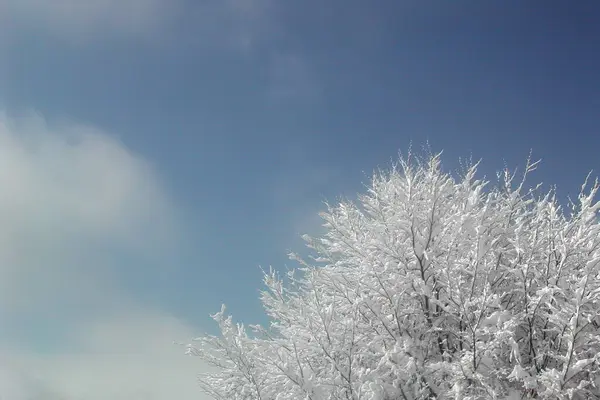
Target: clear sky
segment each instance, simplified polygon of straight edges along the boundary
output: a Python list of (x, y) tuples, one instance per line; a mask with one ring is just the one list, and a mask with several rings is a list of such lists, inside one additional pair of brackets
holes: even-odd
[(318, 232), (322, 202), (361, 191), (375, 167), (387, 167), (400, 151), (429, 142), (434, 151), (444, 150), (446, 166), (454, 168), (459, 157), (483, 158), (482, 171), (490, 175), (504, 166), (522, 166), (530, 150), (544, 161), (532, 179), (557, 185), (560, 195), (575, 195), (589, 170), (600, 171), (600, 3), (593, 0), (570, 1), (260, 0), (0, 0), (0, 397), (9, 399), (204, 399), (195, 387), (194, 374), (205, 366), (182, 355), (183, 349), (170, 344), (215, 330), (208, 315), (225, 303), (237, 319), (248, 322), (264, 321), (257, 295), (261, 285), (260, 268), (294, 266), (285, 255), (291, 250), (303, 250), (299, 234)]

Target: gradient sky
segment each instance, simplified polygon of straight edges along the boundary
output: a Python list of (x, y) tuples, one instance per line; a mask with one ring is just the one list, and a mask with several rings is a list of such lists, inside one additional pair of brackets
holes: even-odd
[(303, 249), (299, 234), (318, 232), (321, 202), (360, 192), (375, 168), (386, 166), (411, 144), (417, 149), (428, 141), (434, 151), (444, 150), (444, 164), (453, 169), (459, 157), (483, 158), (482, 172), (492, 176), (500, 168), (522, 166), (530, 150), (543, 164), (531, 179), (557, 185), (561, 198), (576, 194), (589, 170), (600, 171), (600, 4), (596, 1), (403, 1), (313, 0), (0, 0), (0, 397), (13, 400), (204, 399), (195, 386), (194, 373), (206, 370), (199, 361), (185, 357), (173, 343), (215, 330), (209, 317), (224, 302), (237, 319), (247, 322), (264, 322), (258, 298), (262, 268), (294, 266), (285, 254)]

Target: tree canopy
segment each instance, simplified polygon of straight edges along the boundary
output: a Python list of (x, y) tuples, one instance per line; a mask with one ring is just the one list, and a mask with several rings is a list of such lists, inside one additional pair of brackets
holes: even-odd
[(322, 213), (326, 233), (320, 237), (305, 237), (314, 257), (306, 260), (293, 255), (300, 267), (283, 277), (272, 271), (266, 272), (261, 300), (270, 319), (269, 327), (236, 325), (223, 309), (213, 316), (221, 329), (221, 335), (200, 337), (188, 346), (188, 352), (216, 367), (216, 372), (199, 377), (203, 390), (217, 400), (322, 400), (511, 399), (600, 399), (600, 229), (597, 200), (598, 182), (585, 182), (577, 199), (564, 207), (556, 200), (555, 191), (542, 192), (539, 186), (526, 185), (526, 178), (538, 165), (529, 161), (520, 176), (505, 169), (495, 185), (477, 177), (477, 164), (469, 165), (457, 176), (442, 170), (440, 154), (417, 158), (407, 155), (389, 170), (376, 173), (364, 194), (356, 202), (342, 201)]

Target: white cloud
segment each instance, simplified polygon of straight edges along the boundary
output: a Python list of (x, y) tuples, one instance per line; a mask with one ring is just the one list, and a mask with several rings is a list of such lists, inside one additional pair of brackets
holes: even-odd
[[(0, 113), (0, 265), (0, 398), (13, 400), (38, 399), (98, 400), (103, 399), (200, 399), (194, 376), (203, 365), (197, 360), (184, 357), (182, 348), (172, 345), (173, 340), (185, 341), (193, 336), (192, 329), (166, 312), (138, 304), (133, 293), (126, 293), (120, 285), (121, 273), (136, 273), (143, 277), (154, 273), (144, 265), (144, 259), (165, 258), (175, 250), (168, 239), (177, 240), (178, 226), (173, 204), (149, 163), (129, 150), (116, 138), (94, 128), (76, 124), (49, 124), (37, 116), (14, 119)], [(57, 332), (55, 338), (45, 345), (45, 351), (36, 350), (52, 331)]]
[(131, 153), (114, 138), (92, 128), (74, 125), (50, 127), (39, 116), (13, 120), (0, 115), (0, 218), (3, 222), (0, 226), (0, 311), (21, 311), (21, 308), (38, 307), (38, 301), (52, 296), (57, 302), (68, 301), (70, 295), (77, 294), (84, 301), (102, 293), (103, 281), (117, 266), (109, 255), (111, 250), (133, 251), (144, 248), (159, 250), (175, 233), (174, 215), (167, 196), (161, 188), (151, 167), (141, 158)]
[(178, 0), (29, 0), (0, 0), (0, 21), (5, 26), (24, 27), (29, 30), (35, 29), (68, 35), (72, 39), (78, 39), (82, 37), (99, 33), (108, 34), (116, 33), (135, 34), (147, 34), (160, 24), (177, 9)]
[(197, 374), (207, 370), (197, 358), (183, 356), (183, 348), (172, 344), (173, 339), (187, 340), (193, 334), (191, 329), (168, 315), (143, 310), (128, 310), (123, 312), (81, 324), (70, 338), (79, 345), (84, 345), (79, 351), (57, 354), (35, 354), (22, 349), (19, 353), (3, 351), (3, 359), (0, 363), (0, 398), (9, 398), (13, 400), (103, 400), (107, 399), (122, 400), (136, 399), (163, 400), (171, 399), (190, 400), (206, 400), (197, 384)]

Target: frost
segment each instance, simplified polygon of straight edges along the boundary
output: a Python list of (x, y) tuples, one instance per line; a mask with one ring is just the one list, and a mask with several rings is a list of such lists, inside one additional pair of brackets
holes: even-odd
[(512, 372), (506, 377), (510, 380), (522, 380), (530, 377), (529, 373), (528, 373), (519, 365), (515, 365)]
[(266, 274), (261, 300), (272, 323), (267, 327), (255, 327), (251, 334), (225, 314), (225, 308), (213, 316), (221, 331), (221, 335), (201, 337), (188, 347), (188, 353), (201, 357), (218, 371), (200, 377), (201, 388), (216, 400), (282, 400), (499, 399), (577, 399), (600, 398), (600, 241), (599, 204), (593, 200), (598, 190), (598, 182), (581, 194), (570, 216), (563, 215), (553, 193), (543, 194), (524, 189), (525, 178), (538, 164), (528, 162), (522, 179), (505, 172), (496, 188), (475, 179), (476, 167), (470, 167), (462, 178), (442, 172), (439, 155), (424, 159), (401, 160), (392, 171), (378, 173), (358, 204), (344, 202), (322, 213), (327, 231), (321, 238), (305, 238), (314, 253), (313, 265), (293, 255), (302, 268), (283, 282), (273, 270)]

